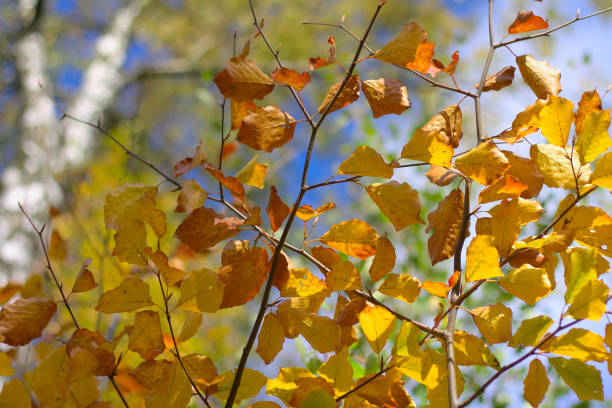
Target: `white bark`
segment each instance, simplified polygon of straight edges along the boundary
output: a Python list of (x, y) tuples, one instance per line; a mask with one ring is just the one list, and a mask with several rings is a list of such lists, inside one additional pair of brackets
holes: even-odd
[[(47, 209), (62, 202), (63, 194), (53, 175), (66, 171), (69, 167), (81, 165), (90, 158), (95, 135), (93, 129), (72, 121), (65, 121), (63, 130), (55, 108), (48, 95), (53, 93), (47, 73), (46, 50), (42, 34), (36, 28), (24, 32), (15, 45), (14, 52), (25, 104), (21, 120), (20, 149), (18, 161), (4, 170), (1, 181), (2, 187), (0, 194), (0, 269), (4, 279), (23, 276), (27, 274), (37, 242), (32, 239), (30, 227), (18, 208), (18, 201), (33, 215), (45, 219)], [(98, 116), (111, 104), (122, 82), (121, 67), (125, 59), (133, 22), (149, 0), (134, 0), (118, 11), (105, 31), (96, 42), (96, 51), (91, 63), (85, 70), (81, 87), (69, 108), (69, 112), (80, 119), (96, 121)], [(25, 22), (32, 20), (37, 1), (31, 0), (19, 0), (20, 14)], [(45, 87), (44, 93), (40, 85)]]

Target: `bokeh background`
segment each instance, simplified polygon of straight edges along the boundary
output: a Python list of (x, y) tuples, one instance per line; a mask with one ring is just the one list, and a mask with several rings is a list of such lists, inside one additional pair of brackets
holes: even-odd
[[(106, 194), (125, 183), (159, 184), (161, 178), (125, 154), (96, 130), (62, 117), (60, 108), (82, 119), (100, 123), (129, 148), (166, 171), (191, 152), (200, 140), (211, 159), (218, 155), (221, 126), (220, 94), (211, 80), (233, 54), (234, 42), (239, 51), (254, 29), (247, 0), (0, 0), (0, 283), (21, 282), (44, 271), (36, 239), (18, 211), (18, 201), (41, 223), (50, 219), (49, 208), (54, 208), (52, 224), (66, 243), (66, 257), (58, 262), (65, 279), (72, 280), (84, 260), (91, 257), (100, 293), (117, 285), (130, 268), (112, 260), (112, 234), (103, 228), (102, 209)], [(338, 164), (359, 144), (366, 144), (383, 153), (388, 161), (398, 156), (414, 130), (442, 108), (459, 101), (458, 95), (432, 87), (409, 73), (375, 61), (366, 61), (357, 68), (363, 80), (391, 76), (407, 85), (413, 108), (399, 116), (390, 115), (374, 121), (364, 98), (330, 117), (317, 140), (308, 182), (315, 184), (336, 173)], [(420, 1), (388, 0), (367, 44), (375, 49), (383, 45), (409, 21), (416, 21), (428, 31), (430, 41), (436, 44), (436, 57), (447, 63), (453, 51), (459, 50), (460, 62), (454, 78), (466, 89), (478, 82), (488, 45), (486, 1), (454, 0)], [(286, 66), (301, 71), (308, 70), (308, 57), (326, 56), (328, 35), (336, 37), (338, 60), (348, 64), (356, 46), (353, 39), (335, 28), (299, 24), (304, 21), (338, 23), (343, 17), (346, 25), (359, 35), (363, 31), (377, 0), (254, 0), (258, 17), (265, 20), (264, 30)], [(572, 25), (549, 36), (511, 46), (516, 55), (528, 53), (562, 71), (562, 96), (577, 103), (583, 91), (597, 89), (602, 95), (612, 80), (612, 12)], [(452, 268), (447, 261), (432, 267), (427, 254), (425, 226), (411, 226), (397, 234), (359, 187), (345, 184), (309, 192), (307, 203), (317, 206), (332, 200), (339, 208), (322, 216), (311, 235), (318, 238), (332, 223), (358, 215), (388, 235), (398, 250), (398, 268), (425, 280), (446, 280)], [(211, 356), (221, 372), (235, 367), (254, 315), (251, 305), (206, 317), (199, 336), (187, 348)], [(496, 40), (501, 38), (519, 10), (533, 10), (554, 26), (574, 17), (578, 8), (583, 15), (611, 5), (611, 1), (499, 1), (495, 1), (494, 22)], [(295, 196), (307, 138), (307, 127), (299, 123), (292, 143), (259, 159), (269, 164), (266, 185), (275, 184), (285, 202), (290, 203)], [(517, 72), (514, 84), (501, 92), (483, 94), (484, 132), (493, 136), (509, 126), (515, 115), (536, 100)], [(467, 306), (500, 300), (514, 307), (517, 318), (545, 314), (557, 319), (562, 305), (562, 288), (530, 309), (498, 288), (485, 287)], [(249, 363), (273, 379), (279, 366), (305, 365), (315, 370), (324, 358), (299, 339), (285, 341), (285, 351), (267, 368), (255, 354)], [(526, 365), (512, 371), (487, 392), (481, 406), (520, 407)], [(419, 189), (424, 218), (449, 191), (434, 186), (425, 179), (426, 166), (396, 170), (394, 177)], [(330, 67), (317, 71), (303, 96), (306, 106), (314, 110), (331, 85), (341, 79), (341, 71)], [(543, 406), (612, 406), (612, 403), (583, 404), (557, 379), (552, 385)], [(96, 299), (73, 298), (90, 324), (111, 334), (125, 323), (100, 316), (92, 310)], [(463, 102), (464, 136), (459, 152), (476, 145), (473, 110), (469, 100)], [(397, 305), (413, 317), (430, 320), (438, 311), (437, 300), (428, 298), (409, 306)], [(226, 156), (224, 167), (232, 175), (253, 157), (254, 151), (236, 144), (236, 151)], [(262, 41), (254, 40), (250, 55), (266, 73), (276, 66)], [(367, 344), (357, 346), (354, 368), (362, 373), (377, 369), (376, 359), (368, 358)], [(265, 103), (276, 104), (297, 118), (302, 116), (288, 93), (276, 92)], [(545, 189), (541, 194), (546, 211), (541, 226), (551, 219), (562, 194)], [(502, 48), (496, 52), (490, 73), (515, 63), (513, 54)], [(218, 253), (196, 259), (174, 259), (188, 267), (218, 265)], [(610, 192), (596, 191), (586, 202), (611, 212)], [(176, 194), (166, 185), (161, 185), (161, 206), (171, 214)], [(268, 192), (250, 189), (247, 199), (265, 208)], [(426, 404), (424, 388), (408, 381), (419, 406)], [(490, 375), (488, 368), (469, 368), (472, 378), (483, 380)], [(607, 398), (612, 395), (612, 379), (600, 364)], [(210, 186), (213, 180), (195, 169), (188, 176)], [(492, 349), (502, 362), (513, 354), (498, 346)], [(475, 332), (469, 316), (462, 316), (458, 326)], [(289, 240), (300, 244), (303, 232), (297, 225)], [(169, 215), (170, 224), (176, 226), (183, 217)], [(603, 334), (601, 324), (586, 327)], [(610, 106), (610, 94), (603, 98), (604, 109)], [(528, 156), (528, 146), (515, 149)], [(451, 83), (442, 73), (438, 80)], [(556, 281), (562, 286), (561, 270)], [(468, 382), (468, 389), (478, 386)]]

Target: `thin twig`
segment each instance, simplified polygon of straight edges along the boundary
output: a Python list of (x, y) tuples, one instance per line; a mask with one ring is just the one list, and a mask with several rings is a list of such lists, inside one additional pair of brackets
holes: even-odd
[[(220, 141), (220, 145), (218, 157), (218, 169), (222, 172), (223, 157), (223, 153), (225, 142), (225, 134), (224, 129), (225, 117), (225, 113), (226, 99), (224, 96), (222, 103), (220, 103), (221, 113), (221, 124)], [(221, 199), (224, 200), (224, 194), (223, 185), (219, 180), (219, 194)]]
[(532, 39), (545, 36), (549, 36), (553, 32), (565, 27), (573, 23), (578, 21), (587, 19), (607, 12), (612, 10), (612, 6), (611, 6), (585, 16), (581, 18), (578, 13), (575, 18), (568, 21), (544, 32), (527, 36), (516, 38), (512, 40), (507, 41), (503, 41), (499, 43), (494, 45), (495, 49), (501, 47), (518, 42)]
[[(62, 283), (60, 283), (52, 267), (46, 246), (42, 235), (45, 229), (46, 223), (40, 228), (38, 228), (20, 203), (18, 203), (20, 209), (38, 236), (42, 248), (44, 253), (47, 264), (46, 267), (52, 277), (57, 288), (60, 293), (62, 300), (62, 302), (70, 315), (73, 323), (77, 330), (79, 330), (80, 326), (72, 310), (64, 293)], [(113, 386), (117, 394), (125, 407), (130, 408), (120, 389), (118, 387), (114, 379), (114, 371), (113, 374), (107, 376), (107, 377)]]
[(352, 176), (354, 177), (350, 177), (339, 180), (332, 181), (328, 181), (308, 186), (306, 188), (308, 191), (311, 190), (322, 187), (337, 184), (349, 182), (353, 182), (359, 180), (361, 176)]
[(495, 50), (493, 32), (492, 20), (493, 4), (493, 0), (489, 0), (488, 18), (489, 36), (489, 49), (481, 75), (481, 78), (474, 98), (475, 108), (475, 114), (477, 137), (477, 143), (479, 144), (484, 140), (481, 108), (480, 98), (483, 91), (486, 79)]
[[(367, 37), (373, 26), (377, 16), (384, 3), (381, 1), (378, 5), (374, 14), (358, 46), (349, 69), (338, 89), (336, 93), (317, 122), (312, 128), (301, 177), (300, 190), (289, 215), (277, 246), (276, 247), (271, 262), (271, 267), (263, 294), (258, 313), (242, 353), (225, 407), (231, 408), (233, 405), (249, 355), (251, 351), (264, 318), (268, 303), (273, 281), (281, 251), (287, 238), (298, 209), (307, 190), (306, 186), (307, 175), (317, 133), (338, 97), (343, 90), (351, 75), (354, 70), (360, 54)], [(258, 27), (258, 24), (251, 0), (249, 0), (254, 20), (254, 24)]]

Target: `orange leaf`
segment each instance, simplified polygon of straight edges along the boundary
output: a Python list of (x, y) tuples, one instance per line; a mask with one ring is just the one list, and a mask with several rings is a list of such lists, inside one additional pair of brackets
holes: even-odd
[(431, 294), (442, 298), (446, 298), (450, 290), (449, 286), (441, 282), (425, 281), (422, 284), (422, 288), (426, 291)]
[(274, 86), (270, 78), (259, 69), (253, 60), (239, 56), (232, 59), (226, 63), (226, 68), (214, 77), (214, 81), (222, 94), (226, 97), (239, 102), (255, 99), (261, 99), (273, 90)]
[(328, 39), (328, 43), (332, 45), (329, 50), (329, 58), (325, 59), (320, 57), (312, 58), (309, 59), (309, 65), (311, 70), (314, 70), (335, 63), (336, 59), (335, 53), (336, 49), (335, 39), (332, 35)]
[(450, 289), (454, 288), (454, 287), (459, 281), (461, 275), (461, 271), (459, 270), (455, 270), (451, 276), (448, 280), (448, 285)]
[(51, 237), (49, 248), (49, 257), (57, 260), (61, 261), (65, 259), (67, 255), (67, 244), (65, 240), (61, 236), (57, 230), (53, 230)]
[(310, 82), (311, 78), (309, 73), (305, 72), (300, 74), (296, 71), (288, 68), (282, 67), (284, 68), (278, 68), (273, 71), (271, 76), (273, 81), (283, 83), (288, 85), (300, 91)]
[(202, 166), (225, 187), (230, 191), (235, 198), (241, 201), (244, 201), (245, 193), (244, 188), (237, 178), (230, 176), (225, 176), (222, 171), (219, 170), (208, 163), (204, 163)]
[(251, 112), (255, 111), (257, 109), (257, 105), (252, 101), (250, 100), (242, 102), (238, 102), (230, 99), (231, 130), (235, 130), (240, 128), (242, 124), (244, 117)]
[(279, 197), (275, 186), (271, 186), (270, 193), (269, 202), (266, 211), (270, 220), (271, 228), (273, 232), (277, 231), (281, 227), (284, 220), (290, 213), (290, 209)]
[(41, 336), (43, 330), (47, 325), (57, 310), (57, 305), (54, 301), (32, 298), (27, 299), (19, 299), (12, 303), (5, 305), (0, 312), (0, 336), (1, 342), (13, 346), (21, 346), (30, 343), (32, 340)]
[(393, 113), (399, 115), (411, 106), (408, 96), (407, 88), (398, 80), (389, 78), (382, 78), (375, 80), (368, 80), (361, 83), (361, 88), (372, 110), (373, 117), (376, 118)]
[(589, 113), (602, 110), (602, 104), (599, 95), (596, 90), (584, 92), (578, 104), (578, 107), (575, 119), (575, 124), (576, 134), (580, 135), (582, 133), (583, 123), (586, 117)]
[(286, 144), (292, 139), (295, 129), (297, 123), (292, 116), (275, 106), (268, 106), (264, 107), (259, 107), (245, 116), (243, 120), (237, 136), (237, 141), (242, 143), (256, 150), (262, 150), (269, 152)]
[[(354, 74), (348, 80), (329, 111), (329, 113), (336, 111), (345, 107), (358, 99), (360, 94), (359, 78), (358, 75)], [(340, 88), (342, 82), (339, 82), (330, 88), (318, 110), (319, 114), (325, 112), (328, 106)]]
[(195, 251), (202, 252), (218, 243), (239, 233), (240, 229), (230, 225), (226, 221), (220, 214), (216, 213), (213, 209), (201, 207), (193, 211), (179, 226), (176, 231), (175, 235), (183, 243)]
[(381, 279), (389, 272), (393, 269), (396, 259), (395, 249), (389, 239), (385, 236), (377, 238), (375, 255), (369, 270), (369, 275), (374, 282)]
[(432, 62), (427, 71), (427, 73), (434, 77), (440, 72), (445, 72), (452, 76), (455, 72), (456, 66), (459, 60), (459, 55), (458, 51), (455, 51), (452, 56), (452, 60), (446, 68), (443, 63), (437, 59), (433, 59)]
[(515, 20), (510, 26), (508, 30), (508, 34), (515, 34), (548, 28), (548, 22), (538, 16), (533, 14), (533, 11), (519, 11)]
[(309, 205), (304, 205), (299, 207), (296, 213), (297, 217), (304, 221), (307, 221), (313, 218), (318, 216), (323, 213), (336, 208), (335, 203), (330, 202), (318, 207), (318, 208), (314, 209)]
[(427, 41), (427, 32), (423, 29), (415, 22), (404, 25), (400, 33), (380, 50), (376, 51), (375, 58), (396, 65), (407, 68), (416, 70), (422, 73), (426, 73), (430, 65), (434, 52), (435, 45)]
[(222, 254), (222, 266), (218, 272), (219, 282), (229, 289), (224, 291), (223, 298), (220, 308), (227, 308), (245, 304), (256, 296), (268, 275), (268, 258), (266, 250), (260, 247), (248, 247), (249, 241), (231, 241), (224, 248)]

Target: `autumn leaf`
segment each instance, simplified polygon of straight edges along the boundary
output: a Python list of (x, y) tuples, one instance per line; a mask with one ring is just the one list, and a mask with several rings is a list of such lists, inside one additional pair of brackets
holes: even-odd
[(164, 351), (164, 344), (161, 329), (159, 314), (153, 311), (145, 310), (136, 313), (134, 326), (129, 331), (129, 341), (128, 348), (137, 353), (143, 358), (147, 360), (153, 359)]
[(216, 213), (213, 209), (200, 207), (189, 214), (176, 230), (175, 235), (180, 241), (195, 251), (202, 252), (218, 243), (239, 233), (240, 229), (226, 222), (222, 215)]
[(505, 276), (501, 278), (498, 282), (502, 287), (515, 296), (521, 299), (532, 306), (540, 299), (548, 295), (552, 290), (552, 285), (548, 277), (547, 271), (541, 268), (533, 268), (528, 265), (524, 265), (519, 268), (513, 270)]
[(180, 343), (190, 339), (191, 338), (196, 335), (201, 325), (203, 320), (202, 313), (190, 311), (186, 317), (178, 337), (177, 339), (177, 343)]
[(361, 289), (361, 278), (359, 272), (350, 261), (339, 261), (341, 262), (334, 263), (331, 268), (326, 277), (327, 288), (333, 291), (350, 290), (357, 290)]
[(509, 151), (502, 151), (510, 164), (510, 168), (506, 171), (506, 175), (511, 176), (519, 180), (521, 184), (526, 185), (527, 189), (520, 193), (520, 197), (527, 199), (537, 197), (542, 188), (544, 177), (539, 171), (534, 161), (530, 158), (521, 157)]
[(306, 268), (296, 268), (291, 270), (290, 268), (288, 280), (281, 290), (281, 296), (286, 297), (310, 297), (316, 295), (321, 295), (327, 291), (327, 287), (324, 281), (321, 280), (316, 277)]
[(450, 290), (449, 286), (442, 282), (435, 282), (430, 280), (422, 282), (422, 289), (426, 291), (432, 295), (437, 296), (443, 298), (447, 297)]
[(511, 339), (512, 333), (512, 310), (498, 302), (497, 304), (474, 308), (470, 312), (476, 325), (488, 344), (492, 344), (503, 343)]
[(99, 312), (110, 314), (115, 313), (129, 312), (154, 305), (150, 296), (150, 290), (148, 284), (136, 277), (126, 277), (118, 287), (105, 292), (100, 298), (95, 308)]
[[(493, 91), (498, 91), (506, 87), (511, 85), (514, 78), (515, 67), (511, 66), (506, 66), (496, 73), (487, 77), (484, 84), (482, 91), (484, 92)], [(479, 86), (479, 82), (473, 87), (478, 88)]]
[(284, 341), (284, 334), (282, 326), (275, 314), (268, 313), (265, 317), (258, 336), (258, 345), (256, 351), (264, 361), (266, 365), (271, 363), (279, 352), (282, 350)]
[(389, 272), (393, 269), (396, 259), (395, 249), (389, 239), (385, 236), (377, 238), (375, 250), (375, 255), (369, 270), (369, 275), (373, 282), (375, 282), (381, 279)]
[(281, 68), (277, 68), (272, 72), (271, 77), (274, 82), (278, 82), (283, 83), (292, 87), (299, 91), (303, 90), (304, 87), (310, 82), (311, 78), (309, 72), (302, 72), (300, 75), (297, 71), (287, 68), (283, 67)]
[(262, 164), (257, 162), (258, 156), (259, 155), (255, 155), (235, 176), (239, 182), (256, 187), (262, 190), (264, 186), (264, 182), (268, 166), (267, 164)]
[(190, 179), (184, 181), (181, 189), (177, 198), (177, 205), (174, 212), (185, 212), (189, 213), (203, 205), (207, 197), (207, 193), (195, 179)]
[(584, 185), (591, 175), (590, 164), (581, 164), (577, 152), (570, 149), (560, 147), (549, 144), (536, 144), (531, 146), (530, 152), (532, 160), (535, 162), (539, 171), (544, 177), (543, 183), (550, 187), (560, 187), (566, 189), (576, 189), (576, 182), (574, 176), (574, 171), (578, 177), (578, 185)]
[(11, 303), (4, 306), (0, 312), (0, 338), (2, 343), (12, 346), (22, 346), (41, 336), (43, 331), (57, 310), (57, 304), (51, 300), (30, 298), (28, 299), (19, 299)]
[(56, 260), (61, 261), (65, 259), (67, 255), (67, 244), (65, 240), (61, 236), (57, 230), (53, 230), (50, 241), (48, 253), (50, 258)]
[(77, 293), (86, 292), (97, 287), (97, 284), (92, 273), (88, 268), (91, 260), (89, 259), (84, 262), (74, 283), (72, 288), (71, 293)]
[(483, 340), (464, 331), (458, 330), (454, 332), (453, 341), (455, 347), (456, 357), (458, 365), (464, 365), (468, 366), (475, 365), (490, 366), (498, 370), (501, 368), (500, 363), (492, 353)]
[(596, 361), (601, 362), (606, 360), (608, 354), (604, 345), (604, 338), (597, 334), (588, 330), (580, 328), (572, 328), (566, 333), (548, 342), (542, 347), (548, 352), (578, 359), (582, 361)]
[(241, 184), (238, 179), (232, 176), (227, 176), (220, 170), (205, 162), (202, 166), (203, 166), (205, 170), (221, 183), (222, 186), (228, 189), (237, 200), (244, 201), (245, 193), (244, 188)]
[(308, 204), (300, 206), (297, 211), (296, 216), (303, 221), (308, 221), (318, 216), (323, 213), (336, 208), (336, 204), (330, 202), (318, 207), (314, 209)]
[(268, 265), (268, 258), (266, 250), (260, 247), (248, 247), (250, 241), (231, 241), (224, 248), (222, 254), (222, 266), (217, 273), (219, 282), (228, 289), (223, 291), (223, 299), (220, 306), (221, 309), (245, 304), (256, 296), (267, 277), (269, 272)]
[(153, 387), (146, 397), (145, 404), (145, 408), (181, 408), (187, 405), (192, 396), (192, 387), (183, 370), (179, 362), (177, 361), (166, 367), (161, 377), (155, 382)]
[(363, 221), (357, 219), (353, 219), (333, 225), (319, 240), (325, 244), (341, 252), (355, 257), (361, 259), (365, 259), (375, 254), (375, 247), (378, 235), (374, 229)]
[[(359, 76), (354, 74), (350, 76), (342, 90), (333, 103), (329, 111), (329, 113), (342, 109), (358, 99), (360, 95)], [(343, 82), (339, 82), (331, 87), (325, 97), (318, 109), (318, 112), (322, 114), (327, 110), (328, 106), (332, 101), (338, 92)]]
[(612, 190), (612, 152), (609, 152), (597, 160), (595, 170), (590, 177), (590, 182), (596, 185)]
[(417, 298), (420, 292), (421, 284), (418, 278), (413, 277), (406, 273), (404, 274), (389, 274), (378, 289), (379, 292), (386, 295), (403, 301), (409, 303), (413, 303)]
[(521, 229), (521, 217), (525, 215), (521, 213), (521, 209), (517, 199), (503, 201), (489, 210), (489, 214), (492, 216), (490, 220), (490, 230), (489, 234), (493, 236), (494, 244), (501, 256), (505, 257), (509, 255), (517, 239)]
[(509, 198), (518, 198), (524, 191), (528, 190), (528, 186), (522, 183), (520, 180), (513, 176), (505, 173), (504, 176), (499, 179), (480, 192), (478, 199), (479, 203), (483, 204)]
[(530, 55), (521, 55), (516, 58), (517, 64), (525, 82), (532, 90), (539, 99), (546, 99), (550, 95), (557, 96), (561, 89), (560, 79), (561, 75), (558, 69), (551, 68), (546, 61), (539, 61)]
[(434, 78), (439, 72), (445, 72), (452, 76), (454, 73), (459, 60), (459, 52), (455, 51), (451, 57), (451, 62), (446, 67), (442, 62), (437, 59), (432, 59), (431, 64), (426, 72)]
[(460, 172), (453, 168), (448, 168), (433, 164), (430, 166), (430, 170), (426, 174), (427, 178), (434, 184), (442, 187), (450, 184), (454, 180), (458, 177), (463, 176)]
[(361, 88), (372, 110), (373, 117), (376, 118), (389, 114), (395, 114), (399, 115), (404, 111), (410, 108), (411, 104), (408, 98), (407, 88), (398, 80), (390, 78), (381, 78), (376, 80), (367, 80), (361, 83)]
[(559, 357), (547, 359), (552, 366), (567, 385), (573, 390), (580, 400), (596, 400), (603, 401), (603, 390), (600, 372), (595, 368), (577, 359), (566, 359)]
[(270, 194), (268, 204), (266, 211), (270, 220), (271, 229), (274, 232), (281, 228), (283, 222), (285, 218), (289, 215), (290, 211), (289, 207), (282, 201), (278, 195), (277, 191), (275, 186), (271, 186), (270, 190)]
[(573, 109), (574, 105), (571, 101), (554, 95), (549, 95), (547, 103), (541, 110), (538, 117), (537, 125), (541, 130), (542, 135), (552, 144), (561, 147), (565, 147), (567, 143), (571, 126), (574, 119)]
[(460, 171), (477, 182), (483, 185), (489, 185), (502, 176), (510, 166), (509, 162), (506, 157), (497, 147), (493, 142), (484, 142), (460, 157), (456, 159), (455, 164)]
[(32, 403), (29, 390), (26, 387), (19, 379), (15, 378), (7, 382), (5, 382), (0, 393), (0, 407), (7, 408), (28, 408), (32, 406)]
[(271, 152), (275, 149), (281, 147), (290, 141), (293, 137), (295, 129), (297, 123), (292, 116), (275, 106), (259, 107), (258, 108), (244, 116), (236, 140), (256, 150), (263, 150), (267, 152)]
[(538, 16), (533, 14), (533, 11), (519, 11), (516, 18), (513, 22), (508, 29), (508, 34), (515, 34), (548, 28), (548, 22)]
[(222, 94), (228, 98), (240, 102), (256, 99), (261, 99), (273, 90), (274, 86), (270, 78), (259, 69), (253, 60), (240, 56), (230, 59), (226, 64), (226, 68), (214, 77), (214, 81)]
[(477, 235), (471, 242), (467, 250), (466, 259), (466, 269), (465, 274), (467, 282), (504, 276), (499, 266), (499, 254), (497, 250), (493, 245), (493, 238), (488, 235)]
[(530, 319), (526, 319), (522, 321), (520, 326), (513, 336), (509, 343), (510, 347), (518, 347), (535, 346), (553, 323), (553, 320), (547, 316), (541, 315)]
[(576, 319), (587, 319), (597, 321), (599, 321), (605, 312), (609, 294), (609, 289), (607, 285), (600, 280), (592, 279), (582, 286), (576, 294), (567, 312), (570, 315)]
[(348, 348), (345, 347), (339, 352), (329, 358), (326, 362), (322, 364), (318, 371), (318, 374), (327, 381), (333, 385), (336, 395), (340, 395), (349, 390), (353, 384), (353, 369), (348, 360), (349, 355), (348, 352)]
[(612, 140), (608, 132), (610, 124), (610, 110), (602, 110), (588, 113), (584, 119), (580, 132), (577, 132), (578, 136), (576, 142), (576, 149), (579, 153), (579, 157), (582, 163), (588, 163), (594, 160), (609, 149), (612, 145)]
[(101, 376), (107, 376), (112, 374), (115, 368), (115, 358), (113, 354), (111, 344), (99, 333), (90, 331), (86, 329), (78, 329), (72, 335), (66, 346), (66, 353), (67, 363), (69, 371), (68, 376), (68, 381), (73, 382), (79, 379), (79, 377), (90, 375)]
[(428, 216), (428, 225), (425, 232), (434, 231), (428, 241), (428, 251), (432, 265), (449, 258), (453, 255), (461, 223), (463, 208), (463, 194), (461, 190), (452, 190), (450, 194), (438, 203), (437, 207)]
[(381, 49), (377, 50), (374, 58), (396, 65), (418, 71), (422, 73), (426, 73), (430, 65), (434, 52), (435, 45), (427, 41), (427, 33), (415, 21), (404, 25), (400, 33), (392, 40)]
[(395, 316), (381, 306), (368, 306), (359, 313), (359, 323), (374, 353), (379, 353), (384, 347), (390, 334), (395, 328)]
[(159, 250), (154, 253), (150, 248), (146, 248), (145, 252), (147, 255), (153, 262), (157, 268), (158, 272), (160, 273), (167, 285), (171, 286), (179, 282), (185, 277), (186, 273), (181, 269), (170, 266), (168, 258), (165, 253)]
[(578, 104), (578, 107), (575, 119), (575, 124), (576, 134), (581, 134), (584, 121), (586, 117), (589, 113), (601, 111), (602, 109), (602, 104), (601, 99), (597, 91), (593, 90), (594, 91), (587, 91), (582, 94), (581, 99)]
[[(249, 100), (241, 102), (238, 102), (234, 100), (230, 100), (230, 109), (231, 129), (236, 130), (240, 128), (243, 120), (246, 115), (256, 110), (257, 106), (253, 101)], [(201, 164), (202, 162), (196, 164), (196, 166)]]
[(381, 155), (377, 151), (367, 146), (363, 145), (357, 147), (352, 154), (343, 161), (339, 167), (338, 172), (341, 174), (376, 177), (389, 178), (393, 177), (393, 169), (392, 165), (386, 163)]
[(323, 58), (319, 57), (313, 58), (309, 58), (309, 64), (310, 70), (314, 70), (322, 67), (334, 64), (336, 61), (336, 54), (335, 56), (336, 49), (335, 38), (332, 36), (328, 36), (328, 43), (331, 45), (329, 51), (329, 55), (328, 59)]
[(421, 208), (421, 204), (418, 196), (418, 192), (406, 183), (400, 183), (396, 181), (392, 181), (385, 183), (376, 183), (367, 187), (366, 191), (370, 197), (387, 217), (393, 225), (396, 231), (399, 231), (410, 225), (418, 223), (424, 224), (419, 215)]
[(527, 375), (524, 381), (524, 387), (523, 391), (525, 399), (532, 407), (537, 408), (543, 400), (550, 383), (547, 376), (545, 367), (539, 359), (535, 359), (531, 361)]
[(215, 313), (219, 308), (223, 298), (224, 287), (219, 280), (217, 274), (213, 271), (207, 269), (193, 270), (183, 282), (181, 286), (181, 293), (177, 305), (181, 309), (197, 312)]

